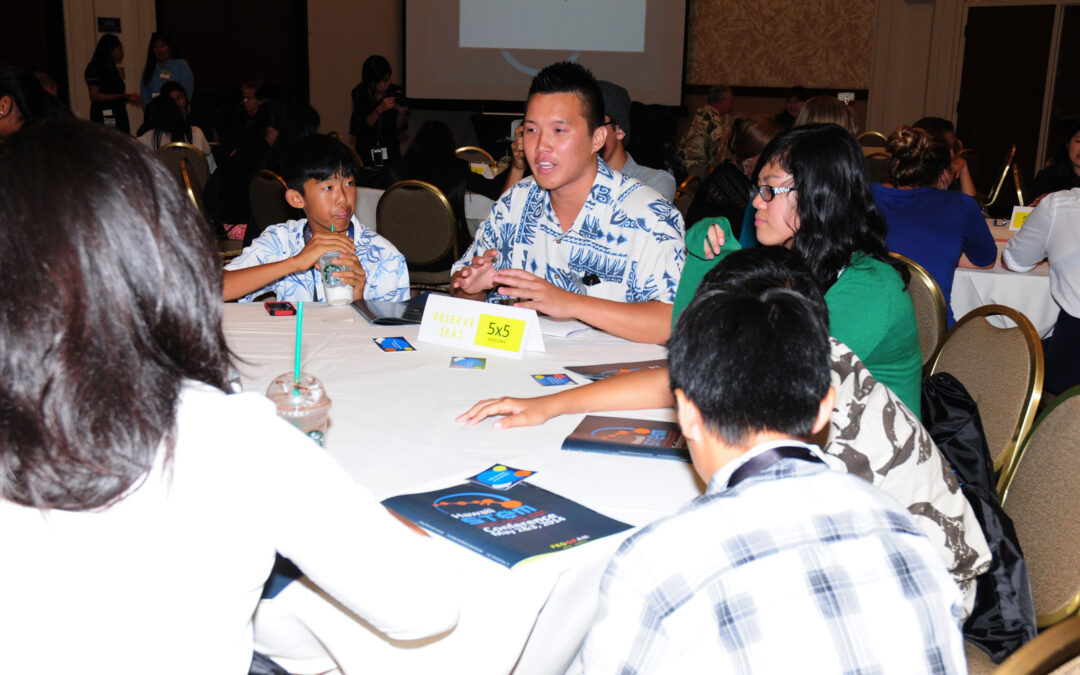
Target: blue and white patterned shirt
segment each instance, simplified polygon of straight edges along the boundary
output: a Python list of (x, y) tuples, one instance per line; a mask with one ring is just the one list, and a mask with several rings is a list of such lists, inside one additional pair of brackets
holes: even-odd
[[(363, 226), (353, 214), (351, 221), (356, 254), (366, 274), (364, 297), (371, 300), (402, 302), (408, 299), (410, 286), (408, 271), (404, 256), (388, 240)], [(224, 269), (237, 270), (280, 261), (298, 255), (305, 246), (304, 234), (307, 218), (269, 226)], [(249, 302), (259, 295), (269, 290), (273, 290), (279, 301), (299, 301), (326, 300), (321, 277), (314, 268), (302, 272), (288, 275), (237, 300), (241, 302)]]
[[(564, 233), (551, 205), (549, 192), (539, 187), (531, 177), (518, 182), (496, 202), (489, 217), (480, 225), (473, 243), (454, 267), (455, 272), (488, 249), (497, 250), (495, 269), (523, 269), (544, 279), (559, 288), (601, 299), (625, 302), (659, 301), (673, 303), (685, 258), (683, 218), (676, 208), (651, 188), (612, 169), (598, 157), (598, 171), (588, 198), (569, 231)], [(489, 299), (500, 297), (492, 291)]]
[(861, 480), (818, 463), (786, 457), (728, 488), (732, 473), (748, 459), (772, 447), (805, 445), (787, 441), (760, 445), (715, 473), (707, 490), (678, 513), (643, 528), (621, 545), (603, 576), (599, 611), (570, 672), (637, 673), (796, 673), (967, 673), (960, 627), (962, 597), (939, 556), (904, 509), (884, 493)]

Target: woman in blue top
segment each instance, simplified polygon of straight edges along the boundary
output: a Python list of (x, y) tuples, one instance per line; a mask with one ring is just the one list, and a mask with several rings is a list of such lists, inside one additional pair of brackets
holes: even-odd
[(147, 58), (140, 81), (140, 89), (142, 104), (145, 108), (155, 96), (159, 94), (163, 83), (174, 81), (182, 85), (190, 101), (194, 96), (194, 76), (186, 60), (174, 57), (171, 38), (163, 33), (156, 32), (151, 35), (147, 53)]
[(921, 129), (901, 125), (889, 136), (887, 147), (892, 156), (889, 163), (890, 185), (874, 184), (872, 189), (875, 200), (887, 224), (887, 244), (890, 251), (900, 254), (922, 265), (940, 286), (946, 301), (949, 327), (955, 322), (950, 301), (955, 269), (965, 254), (971, 266), (982, 267), (992, 265), (996, 260), (997, 248), (979, 207), (974, 199), (960, 192), (944, 190), (953, 180), (951, 151), (945, 143)]

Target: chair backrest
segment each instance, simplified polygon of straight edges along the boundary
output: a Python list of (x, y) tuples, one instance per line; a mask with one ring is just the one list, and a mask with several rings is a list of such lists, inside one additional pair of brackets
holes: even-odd
[[(1041, 396), (1044, 374), (1044, 361), (1041, 341), (1030, 321), (1020, 311), (1001, 305), (987, 305), (973, 310), (959, 320), (948, 333), (930, 368), (930, 373), (949, 372), (962, 383), (978, 406), (994, 468), (1000, 474), (999, 491), (1015, 460), (1015, 448), (1030, 428)], [(998, 328), (987, 319), (995, 315), (1003, 315), (1016, 325), (1009, 328)]]
[(1060, 675), (1080, 673), (1080, 617), (1073, 617), (1043, 632), (1012, 654), (994, 671), (995, 675)]
[[(692, 203), (697, 190), (698, 190), (703, 179), (700, 175), (689, 175), (678, 187), (673, 203), (683, 216), (685, 218)], [(691, 227), (692, 223), (687, 223), (687, 228)]]
[(267, 226), (302, 217), (302, 211), (290, 206), (285, 200), (286, 182), (280, 175), (266, 169), (257, 171), (249, 183), (249, 197), (251, 220), (248, 224), (245, 240), (249, 241), (259, 235)]
[(456, 220), (452, 207), (443, 193), (435, 186), (427, 182), (415, 180), (404, 180), (393, 184), (385, 191), (379, 200), (376, 211), (376, 232), (387, 238), (404, 256), (410, 267), (429, 265), (452, 253), (455, 260), (459, 257)]
[(208, 162), (204, 154), (192, 144), (181, 142), (175, 142), (161, 146), (156, 152), (177, 179), (178, 183), (183, 187), (184, 181), (180, 166), (182, 160), (187, 160), (190, 168), (188, 173), (197, 183), (200, 190), (204, 188), (210, 174)]
[(205, 215), (206, 211), (203, 196), (203, 190), (194, 175), (194, 171), (190, 162), (185, 158), (181, 158), (180, 163), (181, 175), (185, 191), (188, 197), (199, 211)]
[(994, 203), (997, 199), (1008, 175), (1016, 153), (1016, 146), (1014, 143), (1007, 152), (1000, 173), (996, 174), (995, 183), (987, 193), (986, 199), (980, 204), (984, 209)]
[(1065, 391), (1041, 414), (1017, 453), (1018, 458), (1002, 492), (1005, 511), (1012, 518), (1029, 571), (1038, 625), (1041, 629), (1076, 615), (1080, 609), (1080, 521), (1080, 491), (1075, 488), (1075, 477), (1080, 474), (1080, 454), (1076, 448), (1080, 433), (1080, 386)]
[(866, 147), (885, 147), (887, 144), (887, 138), (883, 133), (875, 131), (865, 131), (857, 136), (856, 139), (861, 146)]
[(871, 181), (875, 183), (879, 183), (888, 182), (889, 176), (889, 162), (892, 156), (885, 152), (874, 152), (865, 156), (864, 159)]
[(1017, 204), (1022, 207), (1028, 203), (1024, 193), (1027, 192), (1026, 181), (1022, 175), (1018, 162), (1014, 162), (1012, 165), (1012, 175), (1017, 197)]
[(477, 146), (463, 146), (455, 149), (455, 155), (460, 158), (465, 160), (470, 163), (482, 163), (492, 167), (496, 166), (496, 162), (490, 153), (483, 149)]
[(915, 311), (924, 366), (930, 361), (943, 341), (947, 331), (947, 313), (945, 299), (939, 286), (926, 269), (911, 259), (896, 253), (890, 253), (893, 257), (903, 262), (912, 274), (908, 287)]

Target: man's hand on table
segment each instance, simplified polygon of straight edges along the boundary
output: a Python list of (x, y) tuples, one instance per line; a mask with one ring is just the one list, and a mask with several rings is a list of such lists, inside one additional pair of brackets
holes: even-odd
[(527, 271), (518, 269), (508, 269), (495, 272), (493, 278), (498, 294), (520, 299), (513, 306), (528, 309), (533, 309), (556, 319), (579, 318), (578, 302), (582, 296), (578, 294), (558, 288), (549, 282)]

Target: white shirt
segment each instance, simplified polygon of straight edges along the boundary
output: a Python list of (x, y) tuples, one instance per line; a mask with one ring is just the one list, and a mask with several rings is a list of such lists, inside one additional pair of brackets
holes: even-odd
[(158, 465), (127, 497), (107, 509), (91, 512), (40, 511), (0, 500), (0, 522), (4, 551), (0, 559), (0, 673), (247, 673), (252, 657), (252, 616), (277, 551), (293, 560), (314, 581), (380, 630), (396, 638), (414, 638), (442, 632), (456, 623), (458, 604), (454, 573), (432, 559), (432, 541), (406, 529), (314, 443), (276, 415), (272, 404), (259, 394), (226, 395), (205, 385), (186, 386), (177, 414), (177, 438), (171, 472)]
[(1080, 318), (1080, 187), (1048, 194), (1039, 204), (1004, 249), (1003, 260), (1009, 268), (1019, 272), (1028, 272), (1044, 258), (1048, 258), (1050, 265), (1049, 277), (1051, 296), (1061, 309), (1074, 317)]

